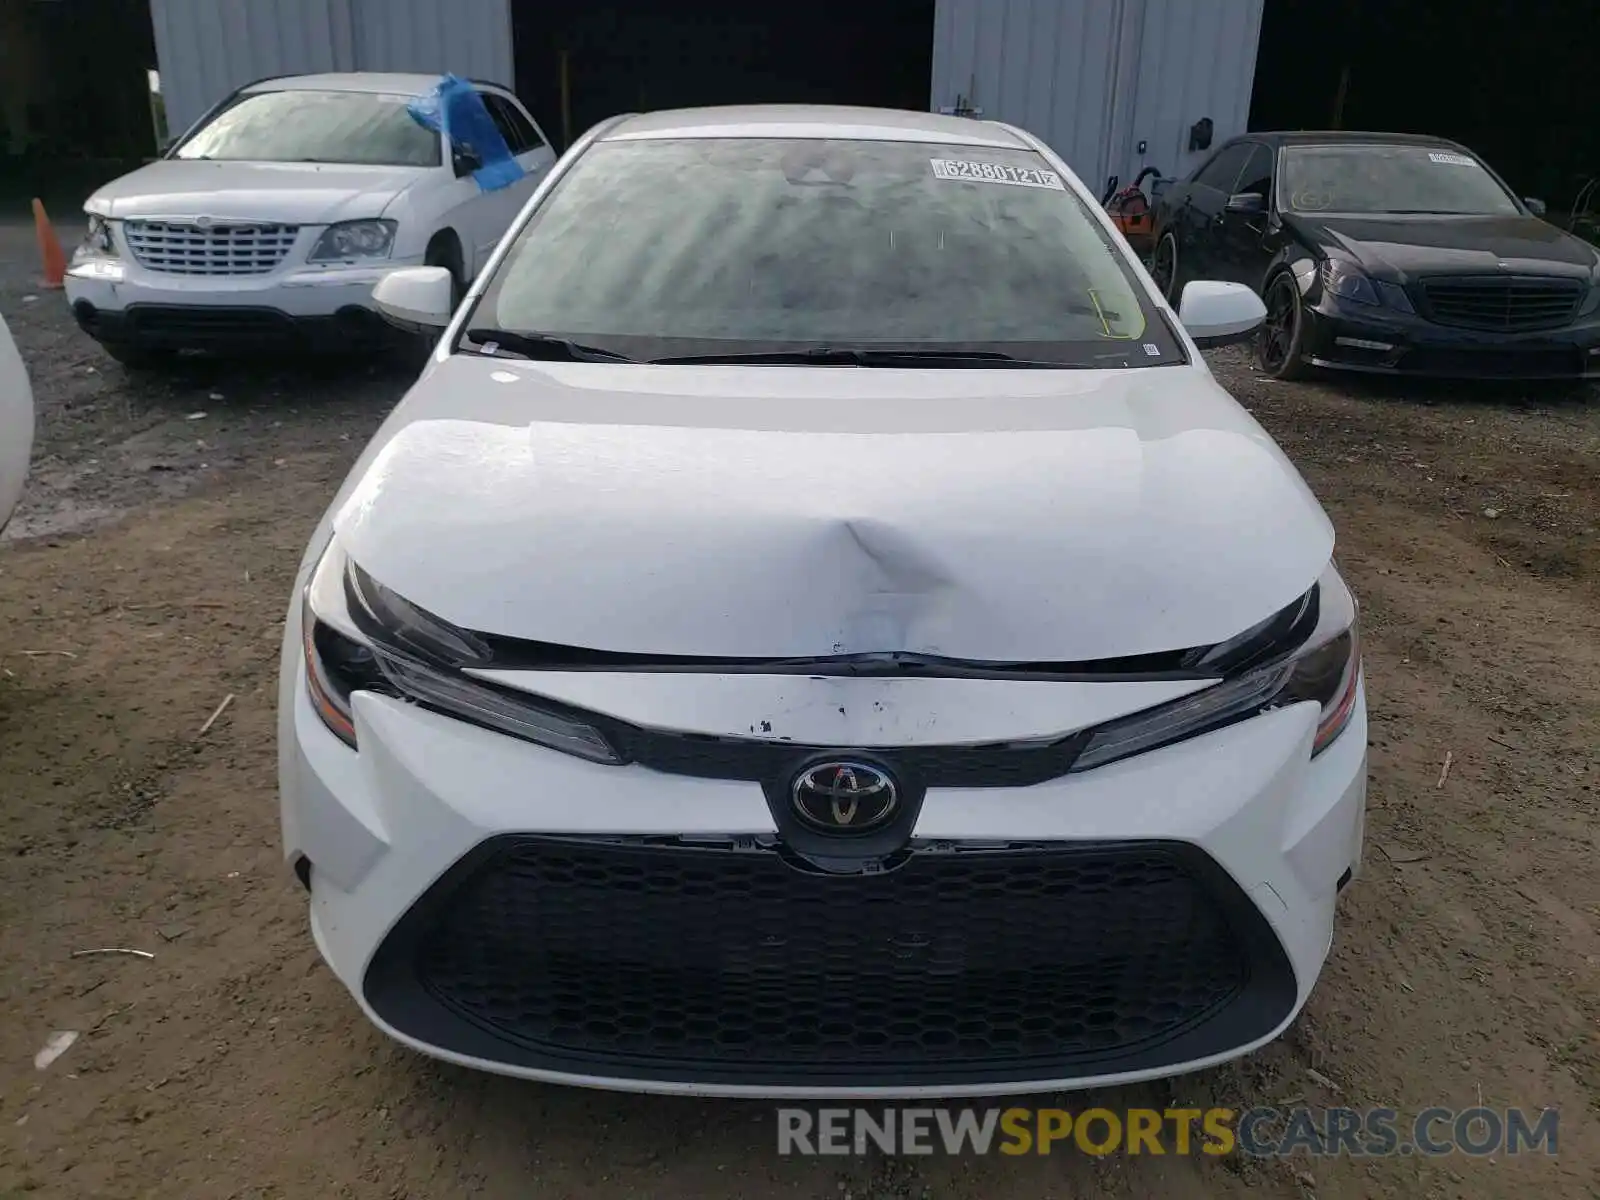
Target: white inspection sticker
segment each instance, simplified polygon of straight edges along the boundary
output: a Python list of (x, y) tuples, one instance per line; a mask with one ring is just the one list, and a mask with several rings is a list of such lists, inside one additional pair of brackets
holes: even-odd
[(1463, 166), (1477, 166), (1476, 161), (1470, 157), (1463, 155), (1447, 152), (1428, 152), (1430, 161), (1443, 164)]
[(1065, 185), (1059, 174), (1053, 171), (954, 159), (934, 158), (930, 161), (935, 177), (940, 179), (984, 182), (1020, 186), (1065, 190)]

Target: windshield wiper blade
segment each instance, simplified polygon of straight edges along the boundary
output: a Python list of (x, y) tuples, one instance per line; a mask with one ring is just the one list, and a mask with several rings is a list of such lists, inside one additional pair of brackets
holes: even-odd
[(997, 351), (949, 349), (880, 349), (819, 346), (793, 350), (712, 353), (649, 360), (658, 364), (685, 365), (704, 364), (805, 365), (880, 367), (924, 366), (937, 367), (987, 366), (992, 367), (1060, 367), (1068, 364), (1025, 359)]
[(565, 337), (528, 331), (515, 331), (492, 328), (472, 328), (464, 336), (474, 344), (468, 349), (490, 356), (513, 356), (531, 359), (562, 359), (581, 362), (634, 362), (639, 361), (618, 352), (578, 342)]

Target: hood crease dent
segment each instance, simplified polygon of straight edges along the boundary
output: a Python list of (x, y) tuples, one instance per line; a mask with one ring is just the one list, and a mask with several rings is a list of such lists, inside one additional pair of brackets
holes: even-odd
[(1263, 431), (1201, 370), (940, 371), (526, 363), (455, 356), (434, 364), (385, 426), (348, 480), (334, 518), (335, 536), (363, 570), (413, 603), (466, 629), (532, 641), (632, 654), (762, 658), (904, 653), (996, 662), (1084, 661), (1215, 644), (1238, 634), (1303, 595), (1331, 558), (1334, 531), (1297, 473)]

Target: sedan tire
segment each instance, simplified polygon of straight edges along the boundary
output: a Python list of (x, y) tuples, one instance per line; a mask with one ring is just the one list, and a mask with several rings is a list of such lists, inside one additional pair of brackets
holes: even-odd
[(1288, 380), (1303, 378), (1309, 370), (1302, 357), (1305, 331), (1305, 316), (1298, 287), (1292, 274), (1284, 272), (1275, 276), (1269, 283), (1265, 292), (1266, 319), (1257, 338), (1256, 349), (1258, 364), (1264, 373), (1275, 379)]
[(1174, 303), (1176, 299), (1178, 272), (1178, 248), (1175, 234), (1169, 230), (1159, 240), (1152, 254), (1150, 272), (1163, 296), (1170, 303)]

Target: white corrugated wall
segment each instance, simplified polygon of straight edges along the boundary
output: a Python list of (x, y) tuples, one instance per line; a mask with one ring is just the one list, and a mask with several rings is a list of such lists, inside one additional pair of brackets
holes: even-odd
[[(1145, 10), (1129, 142), (1119, 149), (1125, 179), (1148, 163), (1170, 176), (1187, 174), (1209, 151), (1189, 151), (1189, 128), (1202, 117), (1211, 117), (1215, 127), (1213, 147), (1247, 129), (1264, 0), (1142, 0)], [(1137, 147), (1140, 140), (1148, 142), (1146, 153), (1138, 155)]]
[(150, 0), (158, 62), (170, 130), (179, 132), (235, 87), (266, 76), (317, 71), (373, 70), (454, 72), (463, 76), (513, 83), (513, 67), (509, 0)]
[(1018, 125), (1043, 138), (1096, 190), (1112, 172), (1128, 181), (1146, 162), (1174, 175), (1193, 165), (1186, 148), (1188, 126), (1208, 115), (1215, 124), (1215, 144), (1246, 129), (1264, 0), (937, 0), (931, 100), (935, 110), (968, 104), (985, 117)]

